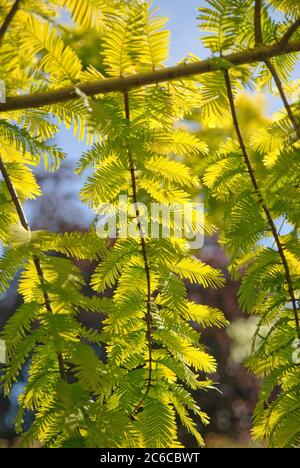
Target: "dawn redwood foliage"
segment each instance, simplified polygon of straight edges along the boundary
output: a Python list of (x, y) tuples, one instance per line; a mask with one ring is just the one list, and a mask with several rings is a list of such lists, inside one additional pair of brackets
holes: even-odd
[[(0, 291), (5, 293), (16, 276), (23, 302), (1, 332), (7, 348), (7, 359), (1, 384), (8, 395), (26, 360), (30, 361), (29, 380), (21, 396), (16, 426), (26, 447), (37, 441), (48, 447), (180, 447), (177, 428), (178, 420), (202, 446), (201, 425), (210, 421), (194, 399), (195, 391), (215, 391), (211, 377), (218, 365), (202, 344), (192, 322), (205, 326), (224, 327), (227, 323), (221, 311), (188, 300), (185, 281), (208, 288), (219, 288), (225, 283), (222, 273), (198, 260), (187, 241), (173, 237), (155, 239), (144, 234), (140, 203), (173, 206), (191, 202), (203, 185), (208, 190), (207, 217), (201, 229), (207, 236), (218, 230), (233, 277), (242, 279), (238, 298), (243, 311), (257, 315), (258, 325), (247, 367), (263, 380), (254, 418), (253, 437), (276, 447), (295, 447), (300, 443), (300, 313), (299, 309), (300, 271), (299, 229), (300, 81), (290, 79), (300, 50), (300, 4), (294, 0), (209, 0), (197, 12), (202, 41), (212, 54), (203, 68), (198, 58), (188, 55), (183, 64), (170, 70), (163, 67), (168, 55), (169, 36), (164, 19), (152, 10), (151, 2), (136, 0), (16, 0), (0, 0), (0, 78), (6, 85), (7, 103), (0, 104), (0, 238), (4, 248), (0, 263)], [(126, 198), (130, 215), (126, 222), (134, 225), (135, 235), (113, 241), (99, 238), (93, 225), (88, 233), (55, 233), (31, 230), (23, 209), (24, 202), (41, 195), (33, 169), (40, 164), (55, 172), (66, 155), (50, 141), (62, 125), (73, 128), (76, 135), (90, 145), (78, 163), (77, 174), (89, 173), (80, 197), (98, 216), (100, 207), (109, 218), (121, 195)], [(265, 126), (245, 136), (235, 106), (235, 95), (246, 86), (280, 95), (284, 107)], [(194, 135), (173, 125), (191, 114), (196, 108), (206, 125), (221, 128), (228, 119), (233, 122), (235, 137), (224, 141), (214, 153)], [(96, 30), (101, 45), (98, 66), (84, 66), (71, 43), (66, 44), (68, 29), (59, 16), (65, 8), (76, 26), (87, 35)], [(94, 295), (88, 297), (82, 293), (86, 282), (74, 260), (90, 260), (95, 266), (90, 282)], [(82, 309), (99, 315), (99, 330), (87, 329), (77, 317)], [(24, 434), (23, 423), (25, 411), (33, 409), (35, 416), (30, 428)], [(214, 226), (211, 221), (216, 203), (222, 201), (225, 210)], [(192, 168), (195, 157), (202, 160), (200, 174)], [(118, 216), (118, 231), (124, 229), (124, 217)], [(105, 350), (105, 360), (97, 356), (97, 347)], [(162, 218), (152, 219), (164, 229)], [(195, 225), (193, 211), (189, 223)], [(96, 92), (99, 82), (103, 92)], [(283, 235), (282, 226), (289, 226)]]

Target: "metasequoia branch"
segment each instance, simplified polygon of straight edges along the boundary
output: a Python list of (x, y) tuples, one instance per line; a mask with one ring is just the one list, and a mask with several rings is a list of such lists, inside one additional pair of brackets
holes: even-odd
[[(0, 158), (0, 170), (7, 188), (10, 194), (13, 203), (17, 212), (21, 225), (26, 231), (30, 232), (30, 227), (17, 192), (1, 157)], [(39, 258), (34, 254), (33, 260), (43, 293), (44, 303), (46, 309), (48, 313), (53, 314), (50, 298), (45, 288), (46, 286), (46, 282), (43, 270)], [(0, 43), (3, 38), (16, 14), (20, 5), (20, 0), (16, 0), (4, 21), (0, 29)], [(60, 375), (62, 379), (67, 381), (67, 376), (65, 370), (63, 358), (62, 354), (58, 352), (57, 356)]]
[(298, 18), (288, 29), (279, 42), (279, 43), (281, 47), (285, 47), (287, 43), (288, 43), (292, 36), (297, 30), (300, 26), (300, 18)]
[(300, 140), (300, 125), (297, 121), (283, 88), (283, 85), (275, 67), (272, 62), (268, 59), (266, 59), (265, 62), (273, 78), (276, 85), (281, 98), (291, 123), (296, 134), (298, 139)]
[(263, 38), (261, 24), (261, 16), (262, 0), (255, 0), (254, 11), (254, 22), (255, 42), (255, 46), (258, 47), (262, 45), (263, 43)]
[(242, 134), (239, 124), (236, 111), (230, 78), (228, 70), (224, 70), (224, 74), (227, 92), (233, 123), (238, 140), (253, 187), (264, 212), (270, 228), (279, 253), (284, 270), (289, 296), (293, 311), (297, 334), (300, 340), (300, 324), (296, 300), (293, 287), (291, 275), (285, 254), (283, 245), (281, 242), (280, 237), (270, 211), (264, 199), (257, 180), (254, 169), (251, 162)]
[(20, 4), (20, 0), (16, 0), (14, 4), (12, 6), (3, 23), (0, 29), (0, 41), (2, 40), (11, 23), (15, 16), (19, 8)]
[[(17, 212), (20, 222), (22, 226), (26, 231), (30, 232), (30, 227), (18, 195), (13, 183), (8, 173), (4, 163), (0, 156), (0, 171), (2, 175), (7, 188), (11, 197), (13, 203)], [(39, 280), (43, 292), (44, 304), (47, 312), (53, 314), (51, 303), (49, 296), (46, 290), (46, 282), (42, 267), (39, 258), (34, 254), (33, 260), (35, 267)], [(59, 368), (60, 375), (62, 379), (67, 380), (64, 365), (62, 354), (58, 352), (57, 356)]]
[[(152, 381), (153, 362), (152, 349), (152, 323), (151, 304), (152, 300), (151, 295), (151, 285), (150, 268), (144, 234), (140, 219), (140, 212), (138, 206), (137, 188), (136, 179), (136, 172), (134, 158), (130, 147), (128, 146), (129, 169), (131, 177), (132, 195), (135, 208), (135, 215), (139, 234), (144, 266), (146, 277), (147, 287), (146, 310), (146, 323), (147, 329), (148, 355), (149, 359), (148, 366), (148, 376), (146, 389), (142, 399), (138, 402), (133, 411), (131, 416), (134, 417), (138, 409), (139, 409), (150, 390)], [(129, 126), (130, 124), (130, 108), (128, 92), (124, 92), (124, 100), (125, 114)]]
[[(220, 68), (215, 58), (206, 59), (206, 60), (190, 63), (183, 63), (176, 66), (164, 68), (159, 70), (137, 74), (129, 75), (125, 77), (99, 80), (77, 84), (76, 88), (80, 89), (86, 96), (90, 96), (115, 92), (124, 92), (131, 89), (145, 86), (193, 76), (208, 73)], [(0, 112), (42, 107), (81, 98), (78, 92), (73, 85), (66, 87), (42, 93), (20, 95), (7, 98), (7, 102), (0, 104)], [(226, 60), (234, 67), (235, 66), (258, 62), (263, 62), (266, 58), (270, 58), (281, 55), (300, 51), (300, 40), (286, 44), (283, 48), (279, 43), (266, 46), (261, 46), (235, 53), (230, 54), (223, 57)]]
[[(300, 139), (300, 126), (296, 119), (296, 118), (289, 103), (283, 88), (283, 85), (275, 67), (270, 59), (266, 57), (264, 61), (272, 76), (276, 85), (281, 98), (285, 108), (288, 116), (296, 134), (298, 139)], [(255, 42), (256, 46), (261, 46), (263, 43), (263, 36), (262, 31), (261, 16), (262, 0), (255, 0), (254, 16), (254, 20)], [(297, 30), (300, 25), (300, 17), (288, 30), (280, 41), (281, 47), (289, 40), (293, 33)]]

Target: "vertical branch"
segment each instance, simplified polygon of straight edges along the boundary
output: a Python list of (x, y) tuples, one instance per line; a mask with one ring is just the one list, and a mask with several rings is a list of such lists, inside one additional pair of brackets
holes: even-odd
[[(0, 171), (2, 175), (18, 215), (20, 222), (22, 226), (26, 231), (30, 232), (30, 227), (18, 195), (13, 183), (8, 173), (4, 163), (0, 156)], [(50, 298), (46, 290), (46, 282), (41, 264), (39, 259), (36, 255), (32, 257), (38, 277), (42, 288), (45, 308), (49, 313), (53, 314)], [(66, 374), (62, 354), (58, 353), (57, 357), (58, 361), (60, 375), (62, 379), (66, 380)]]
[(252, 166), (250, 158), (246, 148), (239, 124), (236, 111), (230, 78), (228, 70), (224, 70), (224, 74), (228, 98), (234, 127), (249, 175), (253, 186), (266, 217), (276, 244), (285, 273), (285, 275), (289, 296), (293, 311), (297, 334), (300, 340), (300, 323), (297, 306), (297, 302), (295, 296), (289, 266), (285, 255), (284, 248), (282, 244), (275, 224), (270, 211), (266, 204), (258, 184), (254, 170)]
[(269, 70), (272, 76), (277, 87), (279, 93), (282, 100), (288, 116), (296, 134), (297, 137), (300, 141), (300, 126), (296, 119), (291, 107), (285, 94), (282, 83), (274, 65), (272, 63), (270, 59), (266, 58), (265, 63)]
[[(288, 116), (296, 134), (298, 139), (300, 139), (300, 126), (296, 119), (291, 107), (285, 94), (282, 83), (275, 67), (269, 58), (264, 58), (264, 62), (269, 70), (273, 78), (285, 108)], [(261, 18), (262, 0), (255, 0), (254, 13), (254, 22), (255, 42), (255, 46), (258, 47), (264, 44), (262, 30)], [(300, 17), (288, 30), (281, 40), (280, 42), (283, 47), (284, 41), (288, 41), (292, 35), (297, 29), (300, 25)]]
[[(18, 195), (16, 190), (7, 171), (4, 162), (0, 156), (0, 170), (18, 215), (20, 223), (26, 231), (30, 232), (30, 227)], [(46, 282), (43, 270), (39, 258), (35, 255), (33, 258), (34, 265), (42, 288), (45, 307), (48, 313), (52, 314), (53, 311), (50, 298), (46, 290)], [(16, 14), (19, 8), (21, 0), (16, 0), (5, 19), (0, 29), (0, 43), (3, 38)], [(57, 356), (60, 375), (62, 379), (67, 381), (66, 373), (62, 354), (58, 352)]]
[[(131, 416), (133, 417), (142, 404), (145, 398), (148, 394), (150, 390), (152, 381), (153, 362), (152, 351), (152, 327), (151, 304), (152, 300), (151, 295), (151, 288), (150, 267), (147, 252), (146, 244), (140, 218), (140, 214), (138, 206), (137, 188), (136, 179), (136, 173), (134, 159), (133, 155), (129, 146), (128, 147), (129, 169), (130, 170), (132, 191), (133, 200), (135, 207), (135, 214), (142, 252), (147, 284), (147, 295), (146, 314), (147, 336), (148, 348), (149, 364), (149, 368), (146, 391), (143, 397), (134, 409)], [(130, 108), (128, 91), (124, 91), (124, 99), (125, 115), (129, 126), (130, 124)]]
[(262, 0), (255, 0), (254, 11), (254, 23), (255, 43), (255, 47), (260, 47), (263, 43), (263, 38), (261, 24), (261, 16)]
[(2, 40), (9, 27), (17, 12), (19, 8), (21, 0), (16, 0), (12, 6), (3, 23), (0, 29), (0, 41)]

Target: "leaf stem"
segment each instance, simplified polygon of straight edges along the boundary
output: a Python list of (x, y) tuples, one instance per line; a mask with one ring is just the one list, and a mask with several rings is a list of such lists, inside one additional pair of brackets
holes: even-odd
[[(19, 220), (22, 226), (26, 231), (30, 232), (30, 227), (28, 222), (20, 200), (14, 185), (8, 173), (5, 164), (0, 156), (0, 171), (2, 175), (5, 182), (7, 188), (9, 192), (13, 203), (18, 214)], [(38, 277), (42, 288), (45, 308), (49, 313), (53, 314), (50, 298), (45, 288), (46, 282), (44, 274), (39, 258), (34, 254), (33, 260)], [(58, 353), (57, 355), (59, 367), (59, 371), (60, 375), (63, 380), (67, 380), (66, 375), (62, 354)]]
[[(11, 179), (8, 173), (5, 164), (0, 156), (0, 170), (17, 212), (21, 224), (26, 231), (30, 232), (30, 227), (17, 192)], [(43, 290), (44, 304), (49, 313), (53, 314), (50, 298), (45, 288), (46, 282), (43, 270), (39, 258), (34, 254), (33, 260), (38, 277)], [(21, 0), (16, 0), (5, 19), (0, 29), (0, 42), (1, 42), (20, 6)], [(57, 356), (60, 376), (63, 380), (67, 381), (67, 377), (62, 354), (58, 352)]]
[[(296, 119), (291, 107), (285, 94), (281, 80), (277, 71), (270, 58), (266, 57), (264, 61), (272, 76), (277, 87), (288, 116), (296, 134), (298, 139), (300, 139), (300, 126)], [(256, 47), (259, 46), (264, 45), (262, 30), (261, 17), (262, 0), (255, 0), (254, 16), (254, 20), (255, 42)], [(290, 38), (300, 25), (300, 18), (296, 22), (292, 24), (279, 43), (284, 47), (284, 45)]]
[(21, 0), (16, 0), (12, 6), (2, 25), (0, 29), (0, 41), (2, 40), (10, 25), (16, 14), (19, 9), (20, 4)]
[(270, 59), (266, 58), (265, 63), (269, 70), (274, 80), (279, 92), (280, 96), (282, 100), (288, 116), (296, 134), (298, 139), (300, 140), (300, 126), (297, 122), (294, 114), (286, 96), (283, 87), (282, 83), (274, 65), (272, 63)]
[(283, 245), (282, 244), (270, 211), (266, 204), (259, 186), (244, 140), (242, 135), (237, 116), (232, 89), (231, 82), (228, 70), (224, 70), (224, 74), (228, 98), (234, 127), (249, 175), (253, 186), (266, 217), (278, 250), (285, 273), (288, 290), (293, 311), (297, 334), (300, 340), (300, 324), (297, 306), (290, 272)]
[(290, 26), (282, 37), (280, 41), (279, 40), (280, 47), (284, 48), (288, 43), (292, 36), (297, 30), (300, 26), (300, 18), (299, 18)]
[[(129, 145), (128, 146), (129, 168), (131, 177), (131, 181), (133, 200), (135, 207), (135, 215), (139, 232), (140, 241), (146, 277), (147, 285), (146, 321), (147, 328), (148, 356), (149, 360), (148, 365), (149, 365), (146, 391), (142, 398), (135, 407), (131, 415), (133, 417), (141, 406), (145, 398), (148, 394), (150, 390), (152, 382), (153, 363), (152, 348), (152, 325), (151, 304), (152, 300), (151, 295), (151, 285), (150, 268), (144, 234), (140, 219), (140, 212), (138, 206), (137, 188), (136, 179), (136, 172), (133, 154)], [(124, 92), (124, 100), (125, 114), (129, 126), (130, 124), (130, 108), (128, 91)]]

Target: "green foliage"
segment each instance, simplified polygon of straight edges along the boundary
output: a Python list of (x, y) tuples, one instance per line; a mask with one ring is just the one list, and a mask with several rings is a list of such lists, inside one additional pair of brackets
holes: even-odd
[[(295, 422), (299, 414), (299, 329), (297, 325), (299, 317), (299, 268), (300, 264), (298, 236), (299, 220), (299, 170), (299, 144), (295, 127), (285, 106), (284, 110), (276, 114), (272, 121), (268, 119), (261, 125), (248, 130), (246, 122), (239, 118), (244, 148), (236, 137), (222, 142), (217, 149), (210, 153), (201, 169), (202, 179), (209, 192), (208, 203), (213, 214), (217, 204), (222, 204), (223, 211), (218, 221), (221, 241), (230, 259), (229, 268), (234, 278), (242, 280), (238, 296), (240, 307), (246, 312), (257, 315), (258, 325), (254, 338), (252, 354), (245, 365), (262, 379), (261, 389), (254, 417), (253, 438), (262, 442), (266, 440), (270, 447), (295, 447), (299, 445), (299, 427)], [(213, 33), (203, 41), (213, 52), (234, 51), (254, 45), (253, 2), (234, 1), (225, 2), (226, 6), (212, 0), (210, 9), (201, 9), (200, 21), (203, 30)], [(263, 39), (266, 43), (275, 41), (299, 15), (298, 7), (292, 2), (270, 1), (270, 5), (287, 14), (284, 23), (274, 22), (271, 9), (266, 9), (266, 3), (262, 1), (261, 22)], [(225, 125), (215, 117), (231, 111), (223, 78), (221, 72), (211, 74), (211, 80), (202, 80), (202, 95), (212, 96), (211, 108), (206, 107), (209, 125)], [(271, 60), (288, 100), (292, 95), (288, 90), (299, 90), (299, 83), (285, 84), (294, 68), (297, 55), (290, 54)], [(270, 69), (266, 64), (257, 66), (251, 65), (251, 80), (258, 90), (267, 85), (271, 91), (273, 84)], [(235, 69), (230, 71), (231, 85), (235, 96), (244, 78)], [(297, 98), (290, 109), (298, 124), (299, 119)], [(250, 15), (251, 33), (243, 36)], [(213, 88), (221, 88), (221, 94), (213, 99)], [(239, 4), (241, 15), (232, 13)], [(245, 158), (245, 150), (249, 159), (247, 164)], [(254, 177), (259, 190), (253, 185)], [(283, 227), (288, 233), (283, 234)]]
[[(199, 374), (215, 372), (216, 362), (199, 343), (199, 335), (189, 323), (197, 321), (203, 326), (223, 326), (227, 323), (220, 311), (191, 303), (187, 297), (184, 278), (203, 287), (219, 287), (224, 283), (221, 273), (190, 255), (187, 241), (144, 238), (145, 255), (139, 235), (126, 239), (119, 238), (113, 246), (98, 238), (93, 229), (88, 233), (53, 234), (42, 231), (31, 232), (18, 225), (14, 203), (7, 207), (10, 191), (2, 182), (3, 208), (8, 213), (1, 227), (5, 249), (1, 261), (1, 285), (4, 292), (18, 273), (18, 288), (24, 302), (5, 326), (2, 336), (7, 345), (7, 363), (2, 383), (7, 394), (26, 361), (30, 357), (29, 381), (21, 397), (17, 428), (20, 432), (26, 410), (35, 410), (35, 420), (22, 439), (25, 447), (37, 440), (49, 447), (71, 446), (78, 437), (85, 446), (146, 447), (179, 447), (176, 413), (186, 428), (203, 446), (198, 424), (207, 424), (208, 418), (197, 405), (188, 389), (205, 388), (211, 381), (201, 379)], [(59, 163), (61, 153), (52, 146), (46, 146), (45, 140), (54, 135), (58, 127), (47, 119), (50, 112), (67, 126), (79, 127), (79, 138), (92, 132), (100, 137), (84, 155), (78, 165), (78, 173), (93, 169), (82, 191), (82, 199), (97, 212), (103, 203), (116, 204), (120, 194), (131, 197), (133, 188), (130, 167), (133, 157), (137, 197), (149, 206), (152, 200), (171, 207), (173, 202), (188, 202), (199, 182), (183, 159), (200, 156), (207, 151), (206, 145), (188, 132), (174, 129), (174, 122), (184, 116), (196, 95), (196, 87), (174, 83), (168, 91), (164, 85), (129, 93), (131, 120), (126, 119), (122, 95), (100, 96), (88, 105), (84, 96), (81, 103), (48, 106), (43, 111), (27, 111), (22, 121), (16, 112), (8, 117), (17, 121), (18, 125), (2, 120), (4, 145), (14, 144), (16, 153), (2, 154), (6, 169), (21, 202), (41, 195), (28, 164), (39, 164), (41, 153)], [(103, 71), (106, 75), (115, 76), (162, 67), (168, 52), (168, 32), (163, 29), (166, 20), (154, 16), (146, 2), (127, 2), (115, 16), (105, 2), (67, 2), (56, 2), (70, 8), (72, 18), (85, 28), (96, 26), (101, 29)], [(85, 71), (71, 46), (66, 46), (58, 28), (54, 28), (46, 14), (41, 19), (22, 11), (24, 22), (22, 31), (14, 24), (21, 51), (28, 45), (22, 70), (29, 64), (32, 69), (31, 86), (51, 87), (58, 83), (74, 83), (92, 71)], [(82, 292), (85, 282), (73, 259), (99, 261), (91, 280), (92, 287), (100, 294), (113, 287), (113, 296), (110, 300), (100, 296), (86, 297)], [(100, 333), (100, 314), (98, 330), (86, 329), (78, 319), (78, 312), (83, 309), (104, 315), (103, 328)], [(101, 360), (95, 352), (96, 347), (105, 350), (106, 358)], [(128, 223), (138, 225), (135, 211)], [(12, 81), (9, 92), (14, 90)]]
[[(174, 125), (197, 109), (201, 123), (227, 131), (232, 119), (224, 73), (229, 73), (234, 101), (244, 86), (272, 90), (274, 77), (267, 63), (233, 67), (221, 55), (254, 47), (253, 2), (249, 0), (208, 0), (206, 7), (199, 8), (199, 23), (204, 34), (203, 43), (214, 54), (211, 73), (89, 98), (77, 86), (81, 80), (120, 78), (132, 73), (150, 72), (162, 68), (168, 55), (169, 32), (164, 29), (165, 19), (156, 15), (148, 1), (56, 0), (52, 2), (29, 0), (24, 2), (1, 41), (0, 79), (5, 79), (8, 95), (52, 90), (62, 86), (71, 86), (70, 100), (57, 104), (47, 103), (40, 109), (19, 110), (3, 113), (0, 122), (0, 160), (3, 179), (0, 183), (0, 238), (3, 248), (0, 264), (0, 293), (4, 295), (16, 278), (23, 301), (4, 327), (2, 338), (6, 342), (7, 360), (1, 382), (7, 395), (26, 362), (30, 363), (29, 380), (21, 396), (16, 428), (22, 435), (22, 445), (29, 446), (37, 441), (46, 447), (182, 447), (178, 435), (178, 420), (200, 447), (204, 444), (200, 428), (210, 420), (195, 400), (195, 391), (212, 390), (213, 384), (208, 375), (215, 373), (217, 364), (202, 343), (199, 328), (227, 326), (227, 321), (220, 310), (189, 300), (185, 281), (203, 288), (220, 288), (225, 283), (222, 273), (199, 260), (187, 241), (177, 238), (174, 233), (181, 223), (175, 216), (169, 224), (159, 214), (151, 212), (151, 204), (158, 203), (169, 209), (191, 203), (202, 186), (207, 198), (208, 216), (204, 227), (197, 225), (198, 233), (211, 233), (216, 230), (209, 220), (215, 218), (233, 277), (242, 280), (238, 298), (242, 311), (257, 315), (258, 325), (247, 367), (263, 380), (254, 418), (253, 437), (275, 447), (299, 447), (299, 352), (297, 322), (299, 311), (300, 268), (299, 233), (299, 139), (295, 122), (299, 122), (299, 81), (288, 83), (296, 61), (296, 54), (284, 54), (272, 60), (282, 86), (292, 105), (270, 119), (261, 119), (261, 125), (242, 130), (243, 136), (237, 139), (235, 133), (220, 144), (209, 142)], [(46, 168), (56, 170), (65, 154), (50, 141), (62, 125), (73, 129), (78, 138), (90, 145), (78, 163), (77, 174), (89, 172), (80, 197), (95, 213), (95, 223), (87, 233), (55, 233), (29, 230), (22, 211), (23, 204), (42, 195), (33, 170), (43, 161)], [(265, 43), (276, 42), (299, 16), (298, 2), (288, 0), (263, 2), (261, 14), (262, 35)], [(92, 29), (99, 43), (100, 55), (93, 66), (86, 66), (60, 20), (65, 8), (83, 35)], [(122, 195), (124, 203), (117, 217), (117, 240), (99, 236), (99, 225), (113, 216)], [(173, 231), (166, 238), (154, 237), (145, 231), (146, 207), (149, 219), (161, 232), (168, 227)], [(90, 280), (91, 295), (84, 294), (86, 283), (78, 262), (83, 260), (91, 262), (93, 273)], [(97, 314), (98, 326), (94, 329), (86, 328), (78, 315), (83, 309)], [(34, 421), (27, 432), (23, 432), (24, 416), (29, 409), (35, 411)], [(0, 13), (2, 23), (11, 3), (4, 0)], [(283, 15), (281, 21), (274, 21), (274, 8)], [(192, 210), (188, 223), (194, 227), (196, 212)], [(281, 233), (281, 221), (288, 224), (288, 233)], [(134, 235), (122, 236), (126, 227)], [(213, 216), (220, 205), (222, 216)], [(299, 31), (295, 31), (292, 39), (299, 38)]]

